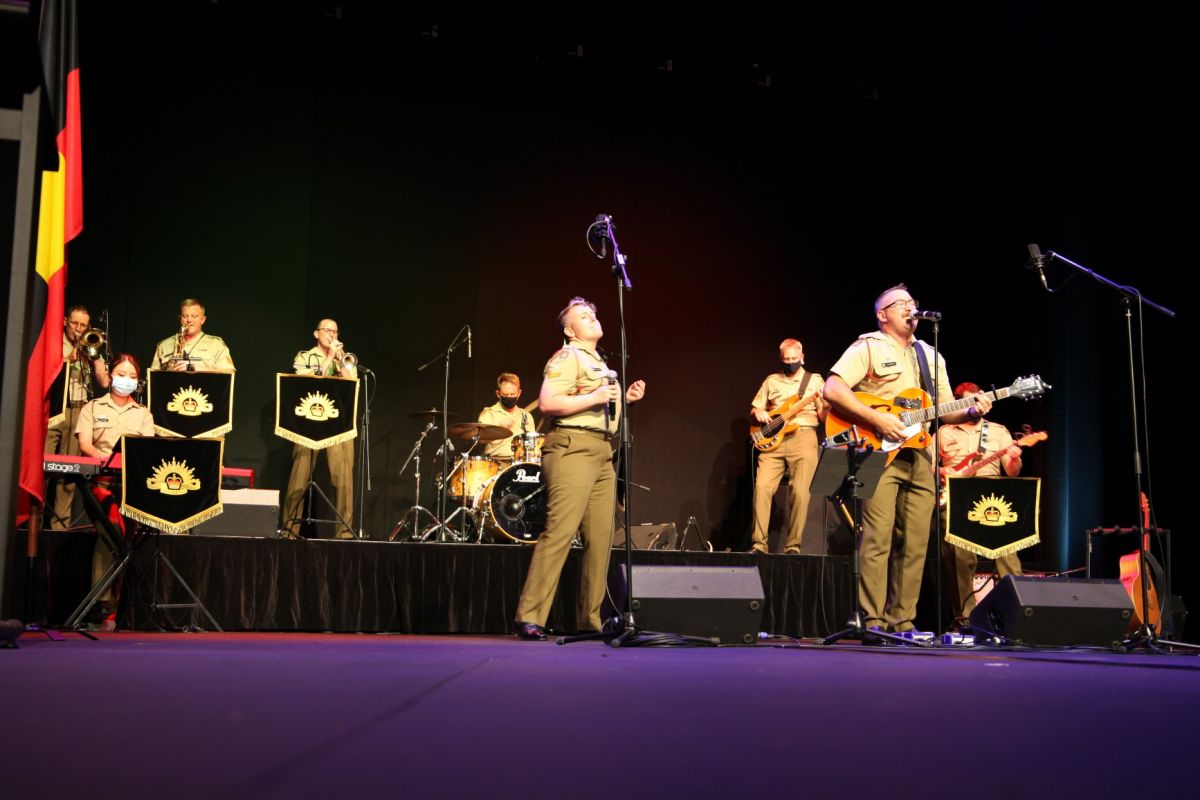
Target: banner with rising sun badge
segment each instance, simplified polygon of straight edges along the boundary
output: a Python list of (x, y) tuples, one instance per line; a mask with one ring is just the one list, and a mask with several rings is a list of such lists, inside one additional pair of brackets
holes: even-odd
[(945, 540), (958, 547), (986, 558), (993, 559), (1016, 552), (1039, 542), (1040, 478), (984, 477), (952, 477), (948, 478), (947, 522)]
[(166, 533), (182, 533), (222, 513), (220, 478), (224, 440), (141, 437), (126, 434), (122, 439), (122, 514)]
[(156, 431), (163, 436), (194, 438), (214, 438), (230, 432), (232, 427), (233, 394), (235, 373), (218, 371), (194, 372), (150, 369), (148, 373), (147, 404), (153, 416)]
[(357, 434), (357, 408), (359, 383), (358, 379), (277, 373), (276, 436), (313, 449), (322, 449), (355, 438)]

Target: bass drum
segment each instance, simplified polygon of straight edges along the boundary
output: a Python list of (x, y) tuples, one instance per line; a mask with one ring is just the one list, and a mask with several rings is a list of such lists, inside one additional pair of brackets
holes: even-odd
[(546, 528), (547, 489), (541, 464), (519, 462), (513, 464), (487, 483), (476, 500), (475, 508), (479, 515), (485, 536), (491, 541), (534, 544)]

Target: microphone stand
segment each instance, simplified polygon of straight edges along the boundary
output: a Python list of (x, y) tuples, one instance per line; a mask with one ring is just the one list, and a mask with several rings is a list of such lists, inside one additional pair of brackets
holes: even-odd
[(361, 435), (360, 448), (358, 456), (359, 467), (358, 486), (358, 512), (359, 526), (357, 534), (360, 541), (366, 538), (364, 530), (365, 493), (371, 490), (370, 463), (369, 447), (370, 443), (370, 406), (372, 394), (371, 385), (377, 386), (374, 373), (360, 363), (357, 368), (358, 372), (362, 374), (363, 398), (363, 405), (361, 417)]
[(438, 541), (445, 541), (450, 528), (444, 523), (446, 508), (446, 496), (449, 480), (449, 453), (452, 446), (448, 437), (448, 403), (451, 354), (466, 340), (463, 333), (469, 330), (469, 326), (464, 325), (457, 333), (446, 349), (419, 367), (416, 371), (420, 372), (440, 360), (444, 360), (444, 378), (441, 428), (443, 433), (442, 468), (443, 481), (439, 488), (438, 501), (437, 524), (431, 527), (422, 538), (427, 539), (436, 531)]
[[(1142, 336), (1143, 306), (1147, 306), (1171, 318), (1175, 317), (1174, 311), (1144, 298), (1136, 287), (1121, 285), (1054, 251), (1048, 251), (1045, 260), (1046, 264), (1059, 261), (1115, 290), (1121, 295), (1125, 319), (1129, 385), (1131, 396), (1131, 427), (1133, 435), (1135, 522), (1135, 530), (1138, 543), (1142, 625), (1121, 645), (1127, 651), (1142, 647), (1158, 652), (1169, 652), (1173, 649), (1200, 650), (1200, 645), (1171, 641), (1160, 637), (1149, 619), (1149, 589), (1151, 577), (1145, 544), (1145, 530), (1142, 524), (1141, 504), (1143, 481), (1139, 415), (1137, 374), (1132, 327), (1132, 301), (1136, 299), (1138, 310), (1139, 332)], [(1168, 568), (1166, 596), (1160, 604), (1160, 615), (1168, 613), (1171, 602), (1169, 591), (1170, 576)], [(1145, 384), (1144, 358), (1141, 362), (1142, 374), (1143, 403), (1140, 414), (1148, 419), (1144, 398)], [(1146, 424), (1146, 449), (1149, 454), (1149, 431)]]

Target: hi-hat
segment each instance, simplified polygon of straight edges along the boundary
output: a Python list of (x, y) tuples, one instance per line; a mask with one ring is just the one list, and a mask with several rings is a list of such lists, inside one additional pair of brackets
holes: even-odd
[[(409, 418), (426, 422), (434, 422), (442, 419), (443, 412), (435, 408), (430, 408), (432, 409), (410, 413)], [(454, 419), (458, 416), (452, 412), (447, 412), (446, 417), (449, 419)]]
[(511, 437), (512, 433), (509, 429), (501, 426), (479, 423), (460, 423), (449, 426), (448, 433), (453, 436), (465, 439), (476, 438), (480, 441), (489, 442)]

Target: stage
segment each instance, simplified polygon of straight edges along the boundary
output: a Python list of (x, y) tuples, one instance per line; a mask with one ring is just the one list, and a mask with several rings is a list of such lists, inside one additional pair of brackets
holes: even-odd
[[(511, 632), (515, 609), (533, 548), (514, 544), (455, 544), (161, 535), (158, 546), (225, 631), (289, 631), (433, 634), (505, 634)], [(852, 578), (849, 558), (842, 556), (795, 556), (687, 551), (634, 550), (634, 564), (757, 567), (765, 596), (762, 631), (800, 638), (826, 635), (841, 629), (850, 615)], [(52, 625), (65, 621), (89, 587), (93, 533), (81, 532), (45, 532), (40, 536), (31, 620)], [(152, 598), (159, 603), (187, 602), (187, 596), (166, 568), (153, 569), (155, 541), (152, 537), (139, 541), (129, 569), (120, 622), (123, 630), (176, 630), (193, 624), (190, 611), (149, 611)], [(571, 551), (548, 625), (554, 631), (572, 631), (580, 551)], [(16, 608), (25, 597), (24, 556), (16, 556)], [(623, 550), (614, 550), (611, 573), (623, 562)], [(20, 535), (14, 552), (24, 554), (26, 537)]]
[(597, 642), (563, 646), (496, 636), (117, 633), (92, 642), (72, 634), (62, 643), (26, 633), (17, 650), (0, 651), (8, 691), (1, 755), (7, 797), (180, 798), (429, 797), (795, 797), (800, 796), (1004, 798), (1124, 797), (1141, 791), (1163, 798), (1191, 797), (1192, 747), (1187, 720), (1200, 709), (1200, 659), (1106, 652), (928, 651), (847, 645), (819, 647), (793, 645), (690, 649), (615, 649)]

